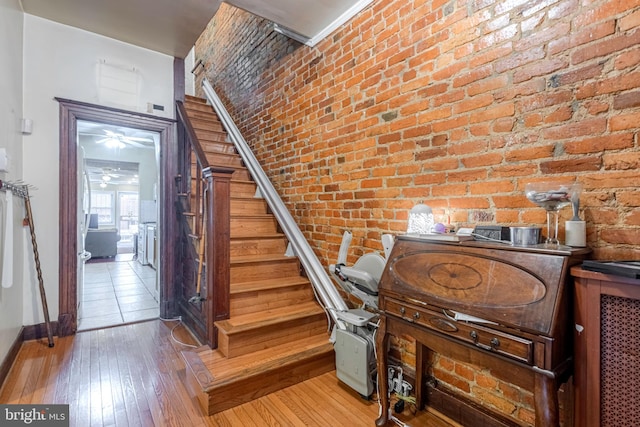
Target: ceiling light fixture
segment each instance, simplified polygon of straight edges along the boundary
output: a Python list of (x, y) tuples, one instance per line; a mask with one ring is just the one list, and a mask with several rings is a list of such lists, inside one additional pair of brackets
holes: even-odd
[(106, 188), (107, 184), (105, 182), (101, 182), (100, 185), (101, 188)]
[(105, 174), (105, 175), (102, 176), (102, 180), (105, 182), (107, 182), (111, 180), (111, 177), (110, 176)]
[(125, 147), (126, 146), (123, 142), (118, 139), (114, 138), (109, 138), (105, 143), (105, 145), (109, 148), (116, 148), (120, 149)]

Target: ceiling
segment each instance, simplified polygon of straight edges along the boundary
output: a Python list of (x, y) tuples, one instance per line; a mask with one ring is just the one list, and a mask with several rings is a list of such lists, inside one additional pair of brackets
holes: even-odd
[[(220, 6), (222, 0), (21, 0), (23, 12), (179, 58), (185, 58)], [(284, 32), (305, 43), (313, 45), (342, 23), (371, 3), (374, 0), (229, 0), (228, 3), (270, 20), (278, 24)], [(294, 31), (291, 35), (286, 29)]]
[(160, 142), (158, 133), (138, 129), (93, 122), (78, 120), (77, 125), (79, 140), (84, 147), (94, 143), (104, 150), (113, 150), (112, 152), (117, 154), (118, 161), (90, 158), (86, 157), (85, 166), (91, 182), (98, 183), (105, 181), (109, 185), (138, 185), (138, 163), (128, 162), (132, 150), (142, 149), (148, 151), (151, 155), (155, 155), (156, 142)]
[(221, 0), (22, 0), (23, 12), (98, 34), (175, 57), (184, 59), (219, 7)]

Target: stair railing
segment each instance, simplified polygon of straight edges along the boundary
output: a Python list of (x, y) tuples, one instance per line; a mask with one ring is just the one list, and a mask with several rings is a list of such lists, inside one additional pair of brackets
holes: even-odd
[(304, 268), (322, 303), (334, 322), (341, 328), (345, 328), (344, 323), (335, 315), (336, 311), (346, 311), (348, 308), (345, 302), (334, 285), (326, 270), (322, 265), (315, 254), (293, 218), (265, 173), (222, 102), (209, 82), (205, 77), (201, 83), (207, 99), (211, 103), (243, 161), (257, 185), (260, 191), (284, 232)]
[[(211, 166), (192, 126), (183, 102), (177, 101), (177, 113), (179, 121), (182, 145), (179, 150), (180, 180), (180, 192), (190, 196), (190, 210), (194, 215), (191, 231), (206, 243), (205, 259), (201, 258), (197, 262), (204, 263), (206, 280), (200, 281), (202, 277), (196, 277), (197, 284), (195, 294), (183, 295), (184, 302), (179, 298), (184, 320), (213, 348), (217, 348), (217, 329), (215, 325), (216, 321), (229, 318), (230, 310), (229, 294), (230, 280), (229, 266), (230, 262), (230, 183), (233, 170), (228, 168)], [(192, 167), (191, 156), (195, 156), (197, 167)], [(196, 174), (193, 188), (191, 188), (192, 174)], [(197, 274), (203, 270), (200, 263)]]
[(195, 187), (192, 195), (193, 197), (191, 211), (195, 214), (193, 224), (193, 233), (200, 234), (199, 224), (201, 224), (201, 215), (203, 199), (202, 197), (203, 191), (201, 179), (202, 177), (202, 171), (210, 166), (203, 150), (198, 141), (195, 131), (191, 125), (184, 104), (180, 101), (176, 101), (176, 108), (179, 121), (181, 125), (180, 131), (184, 132), (184, 138), (178, 139), (185, 144), (180, 151), (180, 154), (183, 158), (178, 163), (180, 169), (180, 177), (181, 179), (179, 192), (186, 194), (191, 192), (191, 175), (193, 172), (191, 169), (191, 160), (190, 156), (195, 155), (195, 159), (198, 165)]

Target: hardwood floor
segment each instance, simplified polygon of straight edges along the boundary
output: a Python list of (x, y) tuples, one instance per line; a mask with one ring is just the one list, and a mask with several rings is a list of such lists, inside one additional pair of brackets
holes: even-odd
[[(211, 416), (202, 415), (196, 402), (191, 399), (185, 387), (185, 366), (180, 352), (188, 347), (178, 342), (194, 344), (194, 340), (182, 325), (177, 322), (153, 321), (77, 333), (74, 337), (55, 338), (55, 347), (49, 349), (46, 340), (25, 342), (0, 392), (0, 403), (61, 403), (70, 405), (70, 425), (79, 427), (94, 426), (332, 426), (373, 426), (379, 410), (376, 402), (363, 400), (357, 393), (340, 383), (334, 371), (273, 393), (256, 400)], [(448, 423), (425, 411), (413, 417), (408, 410), (397, 417), (413, 426), (452, 427)]]

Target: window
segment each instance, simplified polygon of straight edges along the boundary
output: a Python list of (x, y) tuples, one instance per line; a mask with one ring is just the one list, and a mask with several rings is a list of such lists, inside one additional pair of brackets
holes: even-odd
[(93, 190), (91, 194), (91, 213), (95, 213), (98, 214), (98, 226), (104, 226), (108, 225), (113, 226), (115, 225), (115, 196), (113, 191), (99, 191)]
[(138, 223), (139, 199), (137, 192), (118, 192), (119, 204), (119, 228), (122, 242), (132, 243), (132, 235), (137, 232)]

